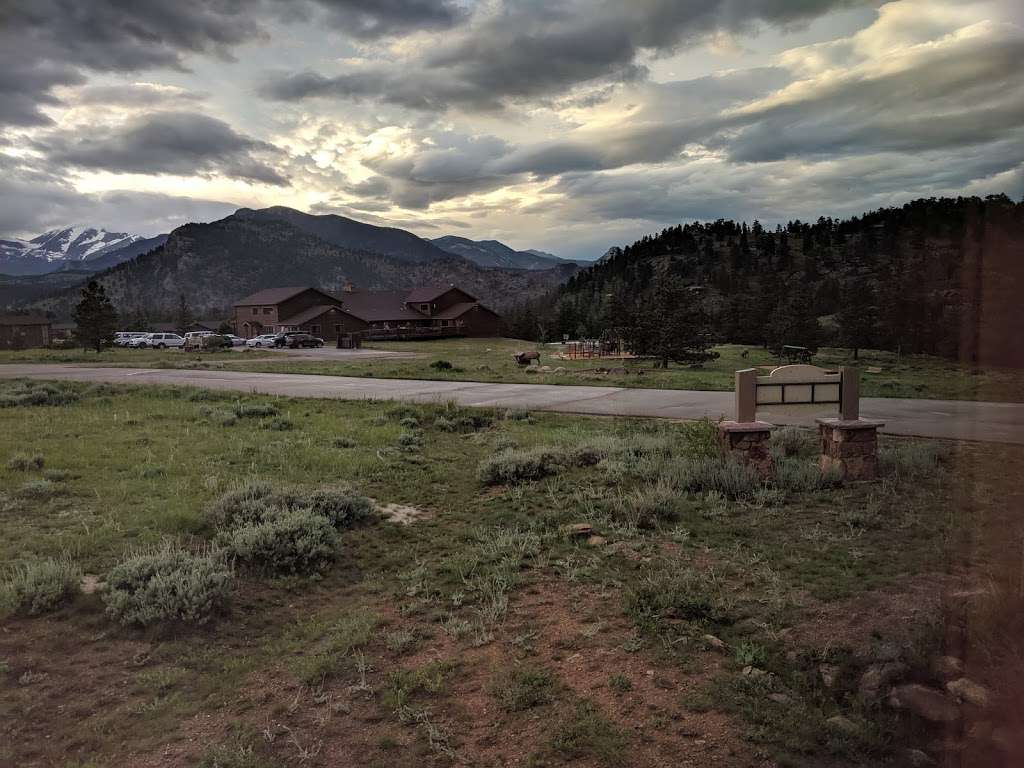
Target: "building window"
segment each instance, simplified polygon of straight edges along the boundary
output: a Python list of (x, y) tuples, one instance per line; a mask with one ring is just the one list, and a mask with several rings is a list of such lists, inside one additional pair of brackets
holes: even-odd
[(272, 314), (274, 308), (270, 307), (263, 307), (263, 314), (268, 315), (268, 314)]
[(342, 325), (338, 324), (334, 324), (334, 330), (336, 334), (341, 334), (342, 332)]
[(253, 307), (252, 310), (252, 314), (254, 315), (258, 315), (259, 311), (259, 308), (257, 307)]
[(430, 304), (420, 304), (419, 307), (420, 311), (425, 313), (429, 313), (430, 311)]
[(319, 334), (321, 330), (321, 326), (318, 324), (316, 324), (311, 326), (311, 333), (314, 334)]

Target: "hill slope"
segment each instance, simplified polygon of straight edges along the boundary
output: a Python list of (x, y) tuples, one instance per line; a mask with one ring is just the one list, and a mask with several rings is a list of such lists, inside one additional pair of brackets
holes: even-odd
[(625, 312), (642, 313), (658, 281), (674, 278), (694, 288), (693, 296), (707, 308), (715, 335), (721, 340), (752, 344), (834, 345), (942, 355), (984, 362), (1024, 365), (1024, 338), (1018, 333), (1020, 296), (1024, 294), (1024, 205), (999, 194), (985, 198), (927, 199), (842, 220), (821, 217), (814, 224), (795, 221), (774, 230), (725, 220), (676, 226), (622, 248), (612, 248), (593, 267), (581, 271), (555, 294), (516, 313), (513, 328), (522, 333), (541, 325), (551, 335), (599, 335)]
[(539, 251), (517, 251), (497, 240), (476, 241), (458, 236), (448, 235), (430, 240), (433, 244), (450, 253), (464, 257), (481, 266), (520, 269), (547, 269), (571, 262)]
[(312, 215), (282, 205), (258, 210), (242, 208), (233, 215), (237, 218), (258, 221), (283, 221), (329, 244), (352, 250), (373, 252), (413, 262), (424, 262), (449, 259), (450, 255), (428, 241), (402, 229), (372, 225), (336, 215)]
[[(276, 286), (309, 285), (337, 293), (347, 279), (362, 289), (402, 289), (420, 285), (457, 284), (499, 311), (513, 301), (544, 294), (571, 276), (576, 267), (539, 271), (486, 270), (464, 259), (448, 255), (425, 262), (408, 262), (391, 256), (335, 246), (283, 220), (249, 216), (246, 211), (209, 224), (188, 224), (173, 231), (163, 246), (95, 276), (105, 287), (119, 311), (172, 315), (183, 293), (193, 312), (214, 314), (227, 310), (236, 299), (261, 289)], [(78, 299), (77, 287), (36, 301), (34, 306), (65, 318)]]

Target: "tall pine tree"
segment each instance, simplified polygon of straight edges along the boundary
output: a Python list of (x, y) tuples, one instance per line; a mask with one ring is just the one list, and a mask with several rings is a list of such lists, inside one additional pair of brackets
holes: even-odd
[(82, 298), (71, 314), (77, 325), (77, 335), (84, 348), (94, 348), (98, 354), (105, 343), (111, 343), (117, 327), (118, 316), (102, 285), (92, 279), (81, 292)]

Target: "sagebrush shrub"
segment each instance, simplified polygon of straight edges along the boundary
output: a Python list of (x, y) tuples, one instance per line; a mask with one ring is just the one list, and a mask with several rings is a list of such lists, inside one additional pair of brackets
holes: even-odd
[(252, 403), (239, 403), (234, 406), (234, 414), (239, 418), (267, 418), (279, 416), (280, 411), (277, 406), (272, 404)]
[(694, 493), (716, 491), (731, 499), (739, 499), (752, 495), (761, 484), (761, 479), (752, 467), (732, 459), (720, 457), (714, 458), (705, 458), (684, 459), (675, 467), (673, 480), (678, 488)]
[(837, 467), (831, 467), (827, 470), (820, 469), (818, 465), (807, 459), (795, 458), (782, 458), (773, 462), (773, 483), (777, 488), (791, 492), (807, 492), (835, 487), (842, 483), (842, 471)]
[(37, 406), (54, 406), (67, 405), (75, 402), (80, 398), (78, 393), (70, 384), (42, 384), (30, 382), (13, 382), (0, 387), (0, 407)]
[(13, 471), (37, 471), (42, 469), (44, 465), (44, 457), (39, 454), (30, 455), (22, 452), (13, 455), (7, 462), (7, 468)]
[(513, 484), (539, 479), (556, 473), (559, 468), (559, 454), (549, 448), (534, 448), (526, 450), (505, 450), (481, 461), (478, 467), (478, 475), (481, 482), (488, 485)]
[(294, 424), (290, 420), (282, 418), (274, 418), (260, 422), (261, 428), (273, 431), (288, 431), (294, 428)]
[(909, 478), (925, 477), (935, 473), (945, 456), (945, 451), (938, 443), (917, 441), (900, 441), (881, 446), (878, 452), (878, 466), (880, 474)]
[(26, 482), (19, 489), (17, 493), (19, 497), (39, 501), (45, 501), (66, 494), (67, 490), (48, 479), (40, 479)]
[(788, 457), (803, 456), (808, 456), (814, 452), (815, 442), (810, 433), (798, 427), (786, 426), (773, 431), (770, 436), (770, 450), (774, 460)]
[(216, 527), (227, 527), (261, 521), (267, 508), (279, 506), (281, 502), (274, 487), (270, 483), (260, 480), (249, 480), (241, 486), (226, 492), (207, 509), (207, 518)]
[(222, 426), (232, 426), (237, 423), (238, 419), (234, 412), (223, 408), (217, 408), (209, 406), (201, 406), (198, 410), (199, 415), (204, 419), (212, 423)]
[(303, 496), (303, 501), (307, 508), (329, 520), (335, 528), (347, 528), (352, 527), (371, 518), (373, 511), (373, 504), (370, 499), (348, 488), (336, 488), (334, 489), (318, 489)]
[(211, 549), (201, 552), (190, 552), (169, 543), (156, 548), (130, 553), (108, 573), (104, 599), (108, 614), (123, 624), (144, 626), (172, 622), (202, 625), (229, 604), (235, 576), (223, 551)]
[(509, 712), (519, 712), (551, 702), (554, 697), (555, 679), (547, 670), (527, 666), (509, 670), (498, 676), (492, 684), (492, 692), (502, 707)]
[(0, 584), (0, 603), (14, 612), (30, 615), (36, 615), (53, 610), (70, 599), (79, 592), (82, 575), (81, 570), (68, 558), (45, 558), (16, 565)]
[(654, 528), (659, 522), (672, 520), (677, 517), (679, 506), (679, 492), (668, 482), (659, 482), (632, 491), (612, 500), (608, 506), (609, 514), (618, 522), (638, 528)]
[(340, 537), (328, 518), (309, 509), (278, 509), (260, 522), (243, 525), (221, 532), (216, 540), (237, 560), (256, 570), (272, 573), (307, 573), (336, 558), (340, 547)]

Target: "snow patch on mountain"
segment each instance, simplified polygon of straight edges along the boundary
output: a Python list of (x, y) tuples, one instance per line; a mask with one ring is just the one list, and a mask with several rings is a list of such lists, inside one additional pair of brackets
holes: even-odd
[(29, 240), (11, 239), (0, 239), (0, 273), (20, 275), (49, 273), (72, 263), (88, 268), (88, 263), (143, 239), (141, 236), (82, 225), (73, 226), (51, 230)]

